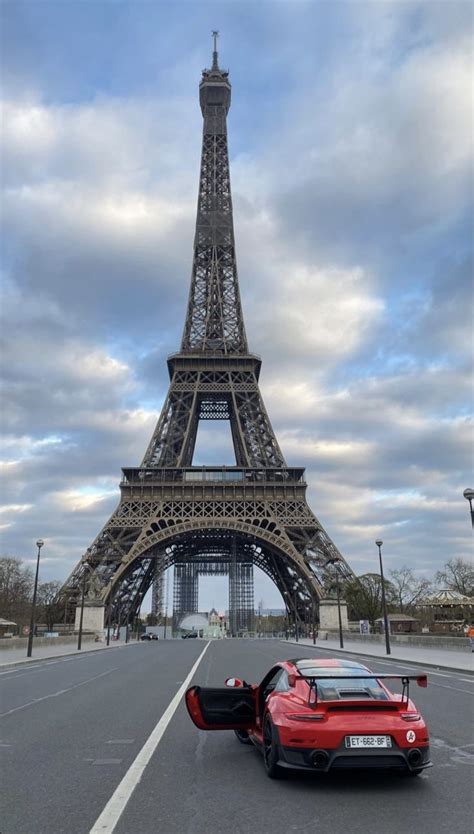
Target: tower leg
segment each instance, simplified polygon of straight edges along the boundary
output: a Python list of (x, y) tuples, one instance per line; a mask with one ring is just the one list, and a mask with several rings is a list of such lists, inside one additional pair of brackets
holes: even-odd
[[(94, 601), (84, 600), (82, 631), (84, 633), (94, 633), (103, 636), (104, 632), (105, 612), (105, 607), (103, 603)], [(78, 632), (80, 627), (81, 606), (79, 603), (76, 608), (75, 621), (75, 632)]]
[(237, 564), (236, 541), (235, 535), (232, 535), (231, 540), (231, 548), (229, 570), (229, 621), (230, 633), (232, 637), (237, 637)]
[(152, 613), (156, 619), (157, 625), (162, 625), (163, 618), (164, 598), (164, 587), (163, 580), (164, 576), (163, 571), (158, 568), (156, 564), (152, 590)]
[(196, 564), (192, 562), (185, 563), (177, 563), (174, 568), (173, 591), (173, 631), (176, 631), (183, 616), (187, 614), (198, 612), (198, 587), (199, 577)]

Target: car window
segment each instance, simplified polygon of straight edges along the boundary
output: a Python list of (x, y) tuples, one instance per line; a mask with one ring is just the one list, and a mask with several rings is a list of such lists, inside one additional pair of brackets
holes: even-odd
[(317, 681), (318, 698), (323, 700), (356, 699), (366, 699), (387, 700), (388, 696), (380, 686), (375, 678), (357, 679), (357, 675), (363, 675), (367, 673), (365, 669), (341, 667), (314, 667), (301, 669), (304, 676), (329, 676)]
[(289, 691), (288, 675), (286, 671), (283, 669), (281, 674), (278, 678), (273, 691), (278, 692)]
[(279, 681), (283, 674), (286, 674), (282, 668), (278, 667), (270, 672), (268, 676), (264, 678), (261, 684), (261, 693), (265, 701), (270, 694), (274, 691)]

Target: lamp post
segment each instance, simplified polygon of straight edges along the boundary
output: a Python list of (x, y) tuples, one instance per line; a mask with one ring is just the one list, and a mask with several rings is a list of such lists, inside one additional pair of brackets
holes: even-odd
[(27, 657), (31, 657), (32, 655), (33, 640), (35, 624), (35, 611), (37, 591), (39, 573), (40, 553), (41, 549), (44, 544), (43, 540), (39, 539), (35, 542), (38, 549), (37, 555), (36, 570), (32, 603), (30, 625), (27, 650)]
[(107, 634), (106, 645), (109, 646), (110, 644), (111, 616), (112, 618), (112, 592), (110, 592), (108, 608), (107, 619)]
[(92, 568), (86, 563), (84, 563), (84, 570), (82, 578), (81, 595), (81, 606), (78, 637), (77, 651), (81, 650), (82, 644), (83, 619), (84, 611), (85, 594), (86, 578), (86, 568), (89, 572), (89, 574), (92, 573)]
[(116, 639), (120, 640), (121, 638), (121, 628), (122, 606), (122, 599), (119, 595), (118, 603), (117, 620), (117, 637)]
[(378, 540), (375, 543), (378, 548), (379, 554), (380, 573), (381, 579), (382, 599), (383, 613), (385, 636), (386, 652), (387, 656), (391, 654), (390, 642), (389, 627), (387, 612), (383, 570), (381, 548), (384, 541)]
[(340, 583), (339, 578), (338, 559), (333, 558), (326, 561), (326, 566), (330, 564), (334, 565), (334, 570), (336, 581), (336, 592), (337, 598), (338, 616), (339, 638), (340, 648), (344, 649), (343, 630), (342, 623), (341, 604)]
[(295, 638), (296, 642), (299, 642), (298, 631), (297, 609), (297, 590), (295, 585), (294, 590), (294, 612), (295, 634)]
[(285, 607), (284, 625), (285, 635), (285, 639), (288, 640), (290, 636), (289, 631), (290, 622), (289, 624), (289, 609), (290, 611), (289, 603), (288, 592), (285, 588), (281, 592)]
[(472, 504), (474, 497), (474, 489), (470, 488), (464, 489), (463, 495), (469, 502), (472, 528), (474, 529), (474, 512)]

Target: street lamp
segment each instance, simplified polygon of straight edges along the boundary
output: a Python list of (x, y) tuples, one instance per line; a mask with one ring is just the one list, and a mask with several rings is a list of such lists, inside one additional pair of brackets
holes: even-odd
[(379, 554), (380, 573), (381, 579), (382, 599), (383, 613), (385, 636), (386, 650), (386, 654), (390, 656), (391, 652), (390, 643), (389, 626), (387, 614), (386, 598), (385, 594), (384, 577), (383, 572), (381, 548), (383, 543), (384, 542), (378, 539), (375, 543), (378, 548)]
[(111, 616), (112, 618), (112, 599), (113, 601), (112, 593), (112, 589), (109, 595), (109, 599), (107, 615), (107, 634), (106, 645), (109, 646), (110, 644)]
[(81, 650), (82, 642), (83, 621), (84, 607), (85, 597), (86, 575), (86, 568), (89, 572), (89, 574), (93, 572), (92, 568), (86, 563), (83, 564), (84, 570), (82, 578), (81, 597), (81, 606), (79, 628), (77, 650)]
[(474, 512), (472, 504), (474, 497), (474, 489), (470, 488), (464, 489), (463, 495), (469, 502), (471, 519), (471, 523), (474, 530)]
[(35, 624), (35, 611), (37, 592), (38, 579), (39, 575), (40, 551), (44, 544), (43, 540), (39, 539), (35, 542), (38, 549), (37, 555), (36, 570), (32, 603), (30, 625), (27, 650), (27, 657), (31, 657), (32, 655), (33, 640)]
[(342, 622), (341, 607), (340, 589), (339, 574), (338, 564), (339, 560), (334, 558), (326, 561), (326, 566), (330, 564), (334, 565), (334, 569), (336, 581), (336, 589), (337, 599), (338, 615), (339, 637), (340, 648), (343, 649), (344, 647)]
[(294, 589), (294, 611), (295, 633), (295, 638), (296, 642), (299, 642), (298, 631), (297, 607), (297, 588), (295, 584)]

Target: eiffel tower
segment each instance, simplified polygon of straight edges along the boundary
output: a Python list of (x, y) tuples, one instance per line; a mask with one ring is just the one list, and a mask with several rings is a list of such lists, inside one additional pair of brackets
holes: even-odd
[[(230, 580), (230, 613), (232, 633), (251, 628), (253, 613), (253, 565), (264, 571), (275, 583), (295, 624), (303, 621), (325, 593), (328, 560), (338, 565), (340, 578), (353, 579), (353, 573), (307, 504), (304, 469), (288, 467), (275, 436), (258, 386), (262, 359), (249, 352), (240, 297), (235, 249), (226, 121), (232, 98), (228, 72), (219, 67), (215, 32), (212, 67), (203, 71), (199, 89), (200, 104), (204, 122), (191, 286), (180, 351), (168, 357), (169, 390), (155, 430), (139, 468), (124, 468), (119, 505), (64, 585), (61, 593), (78, 601), (87, 581), (89, 601), (100, 602), (112, 622), (128, 622), (135, 616), (148, 589), (155, 582), (155, 607), (160, 602), (163, 573), (175, 565), (174, 601), (176, 613), (197, 610), (197, 579), (201, 573), (228, 573)], [(199, 421), (225, 420), (230, 422), (236, 466), (192, 466)]]

